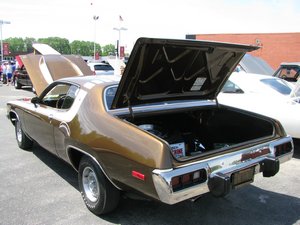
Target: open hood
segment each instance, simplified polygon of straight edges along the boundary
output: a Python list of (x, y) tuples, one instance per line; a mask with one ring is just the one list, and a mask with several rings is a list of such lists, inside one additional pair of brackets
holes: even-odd
[(39, 55), (29, 54), (21, 56), (22, 62), (23, 62), (31, 80), (34, 88), (38, 96), (42, 93), (42, 92), (49, 84), (58, 79), (68, 77), (75, 76), (92, 75), (93, 73), (81, 56), (69, 55), (52, 54), (46, 55)]
[(254, 46), (215, 42), (188, 40), (156, 39), (142, 38), (137, 40), (129, 59), (112, 104), (112, 109), (163, 101), (176, 100), (205, 99), (215, 99), (218, 93), (229, 76), (246, 52), (252, 51), (259, 48)]

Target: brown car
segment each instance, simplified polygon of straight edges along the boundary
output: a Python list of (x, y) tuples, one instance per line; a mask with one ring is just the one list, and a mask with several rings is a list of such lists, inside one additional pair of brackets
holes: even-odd
[[(232, 190), (252, 182), (255, 174), (262, 172), (264, 177), (274, 176), (279, 170), (280, 163), (287, 161), (293, 156), (293, 140), (287, 135), (278, 121), (256, 114), (217, 104), (216, 97), (221, 88), (245, 53), (257, 49), (252, 46), (198, 41), (140, 38), (136, 43), (122, 77), (110, 76), (82, 76), (87, 73), (75, 73), (78, 68), (60, 55), (57, 61), (54, 56), (24, 56), (23, 60), (34, 84), (40, 84), (36, 89), (38, 96), (29, 101), (15, 101), (7, 103), (8, 117), (15, 126), (17, 143), (21, 149), (29, 149), (34, 141), (73, 166), (78, 172), (79, 188), (85, 203), (89, 210), (98, 215), (110, 212), (117, 207), (120, 195), (125, 192), (133, 192), (169, 204), (173, 204), (196, 197), (209, 191), (216, 196), (224, 196)], [(75, 76), (56, 80), (56, 74), (69, 76), (73, 74), (65, 68), (72, 68)], [(46, 86), (48, 80), (55, 80), (50, 85)]]

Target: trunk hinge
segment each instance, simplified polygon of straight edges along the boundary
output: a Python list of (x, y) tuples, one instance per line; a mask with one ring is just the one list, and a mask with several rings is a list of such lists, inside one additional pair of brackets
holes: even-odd
[(130, 105), (130, 101), (128, 98), (128, 106), (130, 114), (132, 118), (133, 119), (134, 119), (134, 115), (131, 104)]

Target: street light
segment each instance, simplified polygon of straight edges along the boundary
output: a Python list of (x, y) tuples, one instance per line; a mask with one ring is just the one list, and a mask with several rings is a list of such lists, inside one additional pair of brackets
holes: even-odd
[(118, 31), (118, 41), (117, 48), (118, 46), (117, 53), (119, 59), (120, 57), (120, 47), (121, 35), (121, 31), (126, 31), (127, 29), (128, 28), (121, 27), (119, 28), (114, 28), (112, 29)]
[(94, 27), (94, 62), (96, 59), (96, 22), (99, 18), (99, 16), (95, 16), (97, 15), (93, 16), (94, 22), (95, 20)]
[(1, 46), (1, 61), (0, 62), (4, 61), (3, 60), (3, 47), (2, 32), (2, 25), (5, 24), (9, 24), (12, 22), (8, 21), (0, 20), (0, 32)]

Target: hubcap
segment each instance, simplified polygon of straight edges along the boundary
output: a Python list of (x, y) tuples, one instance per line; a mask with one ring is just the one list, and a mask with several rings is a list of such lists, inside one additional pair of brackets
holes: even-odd
[(22, 142), (22, 132), (21, 128), (20, 123), (18, 120), (16, 123), (16, 134), (18, 142)]
[(86, 196), (91, 202), (95, 202), (98, 200), (100, 191), (99, 188), (99, 183), (98, 181), (95, 173), (91, 167), (85, 167), (82, 174), (82, 179), (83, 189)]

